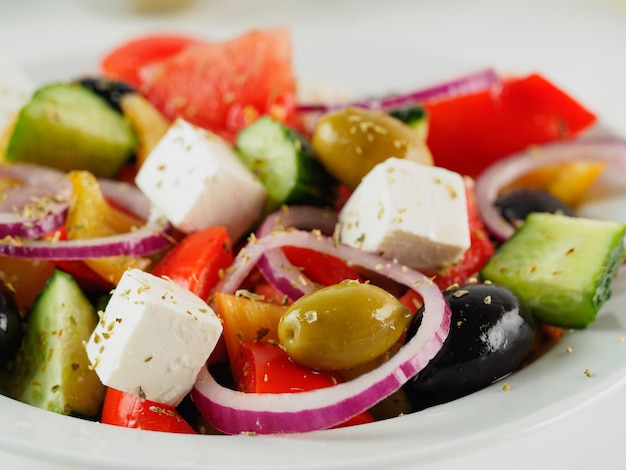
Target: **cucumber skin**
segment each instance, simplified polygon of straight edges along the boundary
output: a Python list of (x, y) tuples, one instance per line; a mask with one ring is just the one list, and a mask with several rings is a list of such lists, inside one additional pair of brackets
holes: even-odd
[[(319, 206), (332, 206), (337, 198), (337, 182), (327, 172), (317, 159), (310, 143), (298, 132), (268, 116), (264, 116), (238, 133), (235, 148), (241, 160), (252, 172), (256, 174), (269, 192), (265, 212), (271, 212), (283, 204), (309, 204)], [(267, 149), (279, 149), (270, 154)]]
[[(537, 319), (545, 323), (567, 328), (583, 328), (594, 321), (600, 308), (611, 297), (611, 284), (625, 256), (624, 241), (626, 226), (616, 222), (585, 219), (552, 214), (533, 213), (529, 215), (524, 224), (496, 252), (480, 272), (481, 278), (510, 288), (526, 302)], [(572, 248), (572, 253), (565, 254)]]
[(43, 87), (36, 91), (29, 103), (21, 109), (7, 147), (6, 154), (7, 161), (16, 161), (33, 163), (57, 168), (64, 171), (79, 170), (87, 170), (99, 177), (114, 177), (125, 163), (132, 157), (137, 146), (137, 138), (132, 128), (123, 116), (94, 93), (76, 84), (54, 83)]
[(428, 117), (424, 108), (418, 105), (411, 105), (405, 107), (393, 109), (388, 112), (393, 117), (401, 121), (405, 124), (410, 127), (422, 138), (426, 141), (428, 134), (429, 122)]
[(95, 372), (91, 370), (84, 344), (89, 338), (98, 321), (98, 316), (90, 302), (70, 275), (57, 269), (52, 275), (27, 316), (27, 330), (10, 376), (6, 377), (5, 387), (8, 394), (17, 400), (47, 410), (62, 414), (79, 416), (89, 418), (96, 418), (100, 413), (106, 389)]

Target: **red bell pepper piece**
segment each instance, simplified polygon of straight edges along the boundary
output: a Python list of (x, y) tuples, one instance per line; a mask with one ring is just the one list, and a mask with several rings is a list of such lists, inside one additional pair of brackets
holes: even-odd
[[(285, 352), (277, 344), (261, 341), (242, 341), (240, 345), (240, 360), (238, 366), (243, 373), (239, 374), (241, 378), (238, 385), (241, 390), (250, 393), (295, 393), (329, 387), (344, 381), (338, 373), (327, 371), (316, 371), (299, 365), (293, 362)], [(373, 422), (373, 418), (369, 412), (362, 412), (336, 427), (340, 427)]]
[(435, 164), (475, 178), (488, 166), (501, 158), (522, 150), (533, 144), (540, 144), (572, 137), (596, 122), (596, 116), (563, 91), (540, 75), (532, 74), (525, 77), (505, 80), (501, 85), (481, 92), (424, 103), (429, 119), (429, 131), (427, 143), (433, 155)]
[(302, 269), (303, 274), (316, 283), (324, 286), (328, 286), (337, 284), (344, 280), (349, 279), (362, 281), (361, 276), (342, 259), (303, 248), (293, 247), (283, 247), (282, 249), (289, 261), (295, 266)]
[(211, 290), (219, 281), (221, 271), (225, 269), (232, 264), (233, 260), (232, 244), (226, 228), (221, 226), (214, 226), (188, 235), (156, 264), (151, 273), (157, 276), (166, 276), (179, 285), (189, 290), (203, 299), (208, 299)]
[(145, 430), (177, 433), (196, 434), (195, 430), (184, 420), (174, 407), (143, 399), (138, 396), (109, 387), (106, 392), (101, 418), (101, 422), (113, 425), (131, 428), (136, 428)]

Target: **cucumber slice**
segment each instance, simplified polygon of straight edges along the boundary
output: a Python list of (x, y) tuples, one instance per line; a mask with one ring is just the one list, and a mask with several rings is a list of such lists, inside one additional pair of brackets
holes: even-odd
[(428, 118), (425, 110), (423, 107), (416, 105), (408, 106), (391, 110), (388, 112), (391, 116), (403, 122), (411, 128), (424, 140), (426, 140), (428, 133)]
[(13, 374), (8, 378), (7, 391), (14, 398), (25, 403), (55, 412), (94, 418), (98, 416), (103, 402), (105, 389), (95, 371), (91, 370), (84, 344), (89, 338), (98, 321), (95, 310), (78, 285), (69, 274), (57, 270), (52, 275), (27, 317), (27, 328), (25, 337), (14, 365)]
[(99, 177), (114, 177), (134, 153), (137, 143), (136, 135), (124, 117), (101, 98), (91, 91), (77, 84), (55, 83), (41, 88), (34, 94), (30, 102), (21, 109), (7, 145), (6, 160), (34, 163), (57, 168), (66, 171), (77, 170), (87, 170)]
[(524, 300), (538, 319), (546, 323), (568, 328), (583, 328), (595, 320), (598, 311), (611, 294), (611, 283), (625, 257), (624, 240), (626, 225), (611, 221), (603, 221), (545, 213), (531, 213), (512, 237), (499, 247), (494, 255), (481, 271), (481, 278), (510, 288)]
[(309, 142), (297, 132), (268, 116), (259, 119), (251, 125), (239, 132), (236, 141), (236, 149), (241, 159), (247, 167), (257, 175), (268, 191), (266, 211), (274, 210), (282, 204), (309, 204), (321, 206), (333, 205), (337, 192), (337, 184), (318, 161)]

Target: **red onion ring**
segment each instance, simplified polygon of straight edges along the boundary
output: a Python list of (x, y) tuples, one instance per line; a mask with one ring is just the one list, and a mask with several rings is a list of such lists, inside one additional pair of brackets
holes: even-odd
[(64, 173), (58, 170), (32, 164), (16, 163), (12, 164), (0, 164), (0, 178), (4, 179), (15, 180), (18, 184), (9, 187), (4, 191), (0, 200), (0, 238), (8, 236), (34, 238), (38, 238), (59, 228), (64, 222), (67, 213), (68, 203), (71, 192), (71, 186)]
[[(326, 234), (331, 234), (337, 222), (337, 213), (331, 210), (312, 206), (287, 206), (269, 215), (262, 224), (257, 231), (257, 236), (262, 237), (273, 231), (293, 227), (308, 230), (317, 229)], [(281, 249), (270, 251), (259, 259), (257, 266), (264, 278), (275, 288), (292, 300), (296, 299), (316, 289), (312, 281), (305, 277), (296, 267), (291, 264)]]
[(305, 113), (317, 112), (322, 113), (351, 106), (372, 109), (391, 109), (427, 101), (466, 94), (483, 90), (499, 83), (500, 79), (493, 69), (489, 68), (422, 89), (406, 93), (379, 98), (338, 104), (302, 104), (297, 107), (299, 111)]
[[(149, 201), (140, 190), (130, 184), (111, 180), (102, 179), (98, 181), (105, 197), (142, 219), (147, 219), (147, 223), (136, 230), (123, 234), (89, 239), (69, 240), (53, 240), (43, 241), (19, 238), (12, 235), (6, 236), (0, 240), (0, 255), (23, 258), (55, 260), (81, 260), (85, 259), (127, 255), (132, 256), (142, 256), (157, 252), (169, 246), (171, 241), (167, 234), (170, 228), (169, 223), (162, 217), (151, 214), (151, 206)], [(65, 174), (61, 173), (65, 179)]]
[(475, 188), (477, 204), (486, 227), (493, 235), (501, 241), (508, 239), (515, 230), (501, 215), (494, 204), (502, 188), (523, 174), (545, 166), (577, 160), (607, 161), (612, 171), (620, 172), (622, 175), (626, 174), (626, 141), (618, 139), (604, 138), (592, 138), (588, 137), (572, 141), (560, 142), (541, 146), (531, 147), (526, 151), (513, 155), (490, 166), (477, 178)]
[(203, 368), (191, 393), (192, 398), (199, 412), (216, 428), (228, 434), (249, 433), (267, 434), (272, 433), (296, 433), (324, 429), (334, 426), (369, 408), (394, 392), (425, 367), (441, 348), (450, 328), (450, 310), (439, 289), (424, 275), (373, 254), (344, 245), (337, 245), (332, 238), (307, 232), (295, 230), (288, 232), (275, 232), (247, 244), (237, 257), (231, 271), (217, 286), (217, 291), (233, 293), (254, 267), (264, 253), (285, 246), (295, 246), (314, 250), (346, 259), (352, 263), (377, 272), (418, 292), (423, 297), (425, 308), (423, 322), (415, 335), (387, 362), (375, 369), (353, 380), (330, 387), (307, 392), (272, 394), (256, 394), (240, 392), (220, 386), (207, 369)]

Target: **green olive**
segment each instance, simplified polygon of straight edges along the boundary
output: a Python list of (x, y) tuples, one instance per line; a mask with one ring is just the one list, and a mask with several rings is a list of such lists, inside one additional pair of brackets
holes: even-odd
[(395, 297), (383, 289), (368, 283), (361, 283), (357, 281), (345, 281), (339, 284), (323, 288), (301, 297), (288, 308), (279, 321), (278, 334), (280, 345), (295, 362), (318, 370), (335, 370), (352, 368), (363, 364), (383, 354), (397, 342), (411, 318), (411, 311)]
[(328, 113), (319, 119), (312, 137), (312, 145), (321, 163), (336, 179), (349, 188), (354, 189), (365, 175), (375, 166), (390, 157), (405, 158), (429, 165), (433, 164), (432, 156), (422, 137), (407, 125), (383, 111), (375, 111), (351, 107)]

